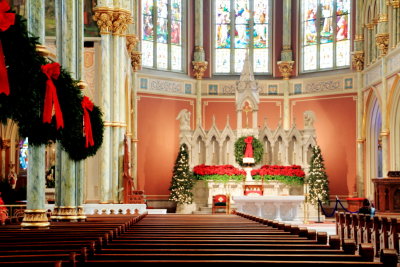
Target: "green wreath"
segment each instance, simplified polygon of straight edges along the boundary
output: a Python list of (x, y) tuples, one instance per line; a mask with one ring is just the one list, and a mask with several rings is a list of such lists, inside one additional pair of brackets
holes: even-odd
[(94, 105), (93, 111), (89, 114), (91, 119), (93, 138), (96, 145), (86, 148), (83, 133), (83, 113), (81, 102), (83, 97), (76, 80), (71, 77), (70, 73), (61, 68), (61, 73), (58, 79), (53, 81), (57, 89), (57, 93), (64, 119), (64, 128), (57, 131), (54, 116), (51, 124), (42, 122), (42, 116), (47, 77), (42, 73), (41, 66), (51, 62), (36, 51), (38, 39), (34, 37), (30, 37), (27, 31), (26, 21), (21, 15), (15, 14), (15, 23), (5, 31), (0, 31), (0, 39), (6, 63), (10, 88), (10, 95), (0, 94), (0, 122), (6, 123), (7, 119), (11, 119), (18, 123), (20, 137), (28, 137), (30, 145), (38, 145), (47, 144), (51, 141), (59, 141), (72, 160), (81, 160), (94, 155), (102, 144), (104, 127), (101, 109)]
[[(240, 138), (234, 143), (235, 148), (234, 152), (236, 161), (240, 166), (244, 166), (243, 159), (244, 153), (246, 148), (246, 144), (244, 140), (248, 136), (245, 136)], [(255, 162), (255, 164), (259, 163), (262, 159), (263, 155), (263, 146), (261, 142), (256, 138), (252, 135), (253, 139), (252, 143), (253, 151), (253, 155)]]

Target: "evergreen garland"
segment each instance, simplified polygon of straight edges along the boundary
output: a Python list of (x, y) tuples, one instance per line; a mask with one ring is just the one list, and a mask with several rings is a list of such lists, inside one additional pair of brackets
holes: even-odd
[(38, 145), (47, 144), (51, 141), (59, 141), (72, 160), (81, 160), (96, 153), (102, 143), (104, 127), (101, 109), (95, 105), (90, 115), (93, 135), (95, 145), (87, 148), (85, 146), (85, 138), (83, 134), (83, 111), (81, 103), (83, 97), (76, 81), (72, 79), (69, 73), (62, 68), (59, 78), (53, 81), (57, 89), (57, 94), (64, 120), (64, 128), (56, 129), (55, 119), (54, 115), (51, 124), (42, 122), (42, 118), (47, 78), (40, 67), (50, 62), (36, 51), (37, 39), (28, 35), (26, 21), (22, 16), (15, 14), (15, 23), (4, 32), (0, 31), (0, 40), (3, 48), (10, 86), (10, 95), (0, 94), (0, 122), (6, 123), (8, 117), (18, 123), (20, 137), (28, 137), (30, 145)]
[(189, 169), (189, 159), (186, 145), (182, 144), (174, 166), (173, 174), (170, 188), (168, 189), (171, 191), (169, 199), (176, 202), (180, 204), (191, 204), (193, 201), (193, 196), (192, 189), (194, 185), (194, 180), (192, 172)]
[(325, 170), (324, 161), (322, 156), (321, 151), (319, 146), (313, 146), (313, 154), (310, 162), (310, 166), (309, 173), (306, 180), (309, 187), (309, 198), (308, 200), (311, 204), (316, 205), (318, 204), (318, 200), (325, 204), (329, 204), (329, 193), (328, 178)]
[[(246, 136), (240, 138), (235, 142), (234, 147), (234, 153), (236, 162), (241, 166), (244, 166), (243, 161), (243, 157), (245, 152), (246, 146), (244, 139), (248, 137)], [(253, 153), (253, 157), (256, 165), (258, 163), (262, 160), (263, 152), (263, 146), (261, 142), (256, 138), (252, 135), (253, 139), (252, 141)]]

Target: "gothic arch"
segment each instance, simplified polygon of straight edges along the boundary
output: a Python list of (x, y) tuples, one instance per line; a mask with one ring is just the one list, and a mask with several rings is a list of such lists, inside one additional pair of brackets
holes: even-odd
[(380, 137), (380, 134), (382, 127), (381, 107), (379, 103), (378, 99), (375, 94), (371, 94), (368, 103), (369, 104), (366, 108), (366, 130), (365, 134), (366, 138), (366, 170), (365, 174), (366, 182), (366, 198), (373, 198), (374, 193), (371, 179), (378, 177), (379, 168), (378, 159), (379, 161), (378, 146), (378, 141)]

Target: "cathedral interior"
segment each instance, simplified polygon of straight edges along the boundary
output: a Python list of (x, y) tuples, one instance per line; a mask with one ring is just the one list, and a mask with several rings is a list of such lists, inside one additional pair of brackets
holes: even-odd
[[(308, 176), (313, 146), (318, 145), (324, 160), (329, 190), (327, 197), (333, 204), (339, 198), (346, 206), (349, 199), (366, 198), (377, 206), (383, 205), (392, 212), (400, 212), (400, 183), (396, 181), (381, 195), (377, 194), (381, 179), (398, 176), (400, 161), (400, 16), (399, 0), (285, 0), (281, 1), (261, 0), (89, 0), (80, 1), (60, 0), (2, 0), (10, 6), (12, 12), (26, 22), (27, 31), (42, 47), (42, 54), (48, 62), (59, 62), (74, 80), (78, 81), (82, 95), (90, 99), (101, 112), (104, 129), (98, 151), (83, 160), (73, 161), (58, 140), (37, 146), (21, 131), (18, 122), (9, 117), (0, 126), (0, 177), (3, 188), (10, 183), (11, 190), (1, 192), (5, 204), (24, 203), (29, 210), (42, 210), (45, 204), (53, 204), (67, 217), (80, 215), (83, 204), (126, 204), (125, 194), (128, 190), (140, 192), (148, 208), (174, 209), (174, 203), (170, 199), (170, 186), (176, 159), (182, 144), (188, 147), (190, 170), (199, 165), (230, 165), (241, 168), (235, 160), (234, 142), (242, 136), (255, 136), (263, 146), (263, 153), (258, 165), (300, 166)], [(209, 205), (212, 198), (207, 198), (200, 204)], [(4, 44), (7, 35), (0, 35)], [(4, 48), (6, 63), (8, 50)], [(126, 176), (132, 180), (126, 185)]]

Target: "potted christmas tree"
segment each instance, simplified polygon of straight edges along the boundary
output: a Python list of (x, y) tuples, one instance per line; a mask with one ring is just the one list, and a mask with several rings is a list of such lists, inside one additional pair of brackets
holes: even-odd
[(189, 169), (189, 158), (186, 144), (181, 144), (179, 152), (175, 164), (170, 188), (168, 189), (171, 191), (170, 195), (169, 200), (173, 201), (177, 203), (176, 213), (190, 213), (194, 210), (193, 197), (192, 189), (194, 184), (194, 179), (192, 173)]
[(323, 204), (329, 204), (329, 194), (328, 179), (325, 168), (323, 158), (321, 152), (320, 147), (316, 145), (313, 148), (313, 153), (311, 158), (309, 172), (307, 177), (306, 182), (308, 186), (308, 193), (306, 201), (311, 204), (318, 207), (318, 222), (319, 220), (320, 211), (319, 200)]

